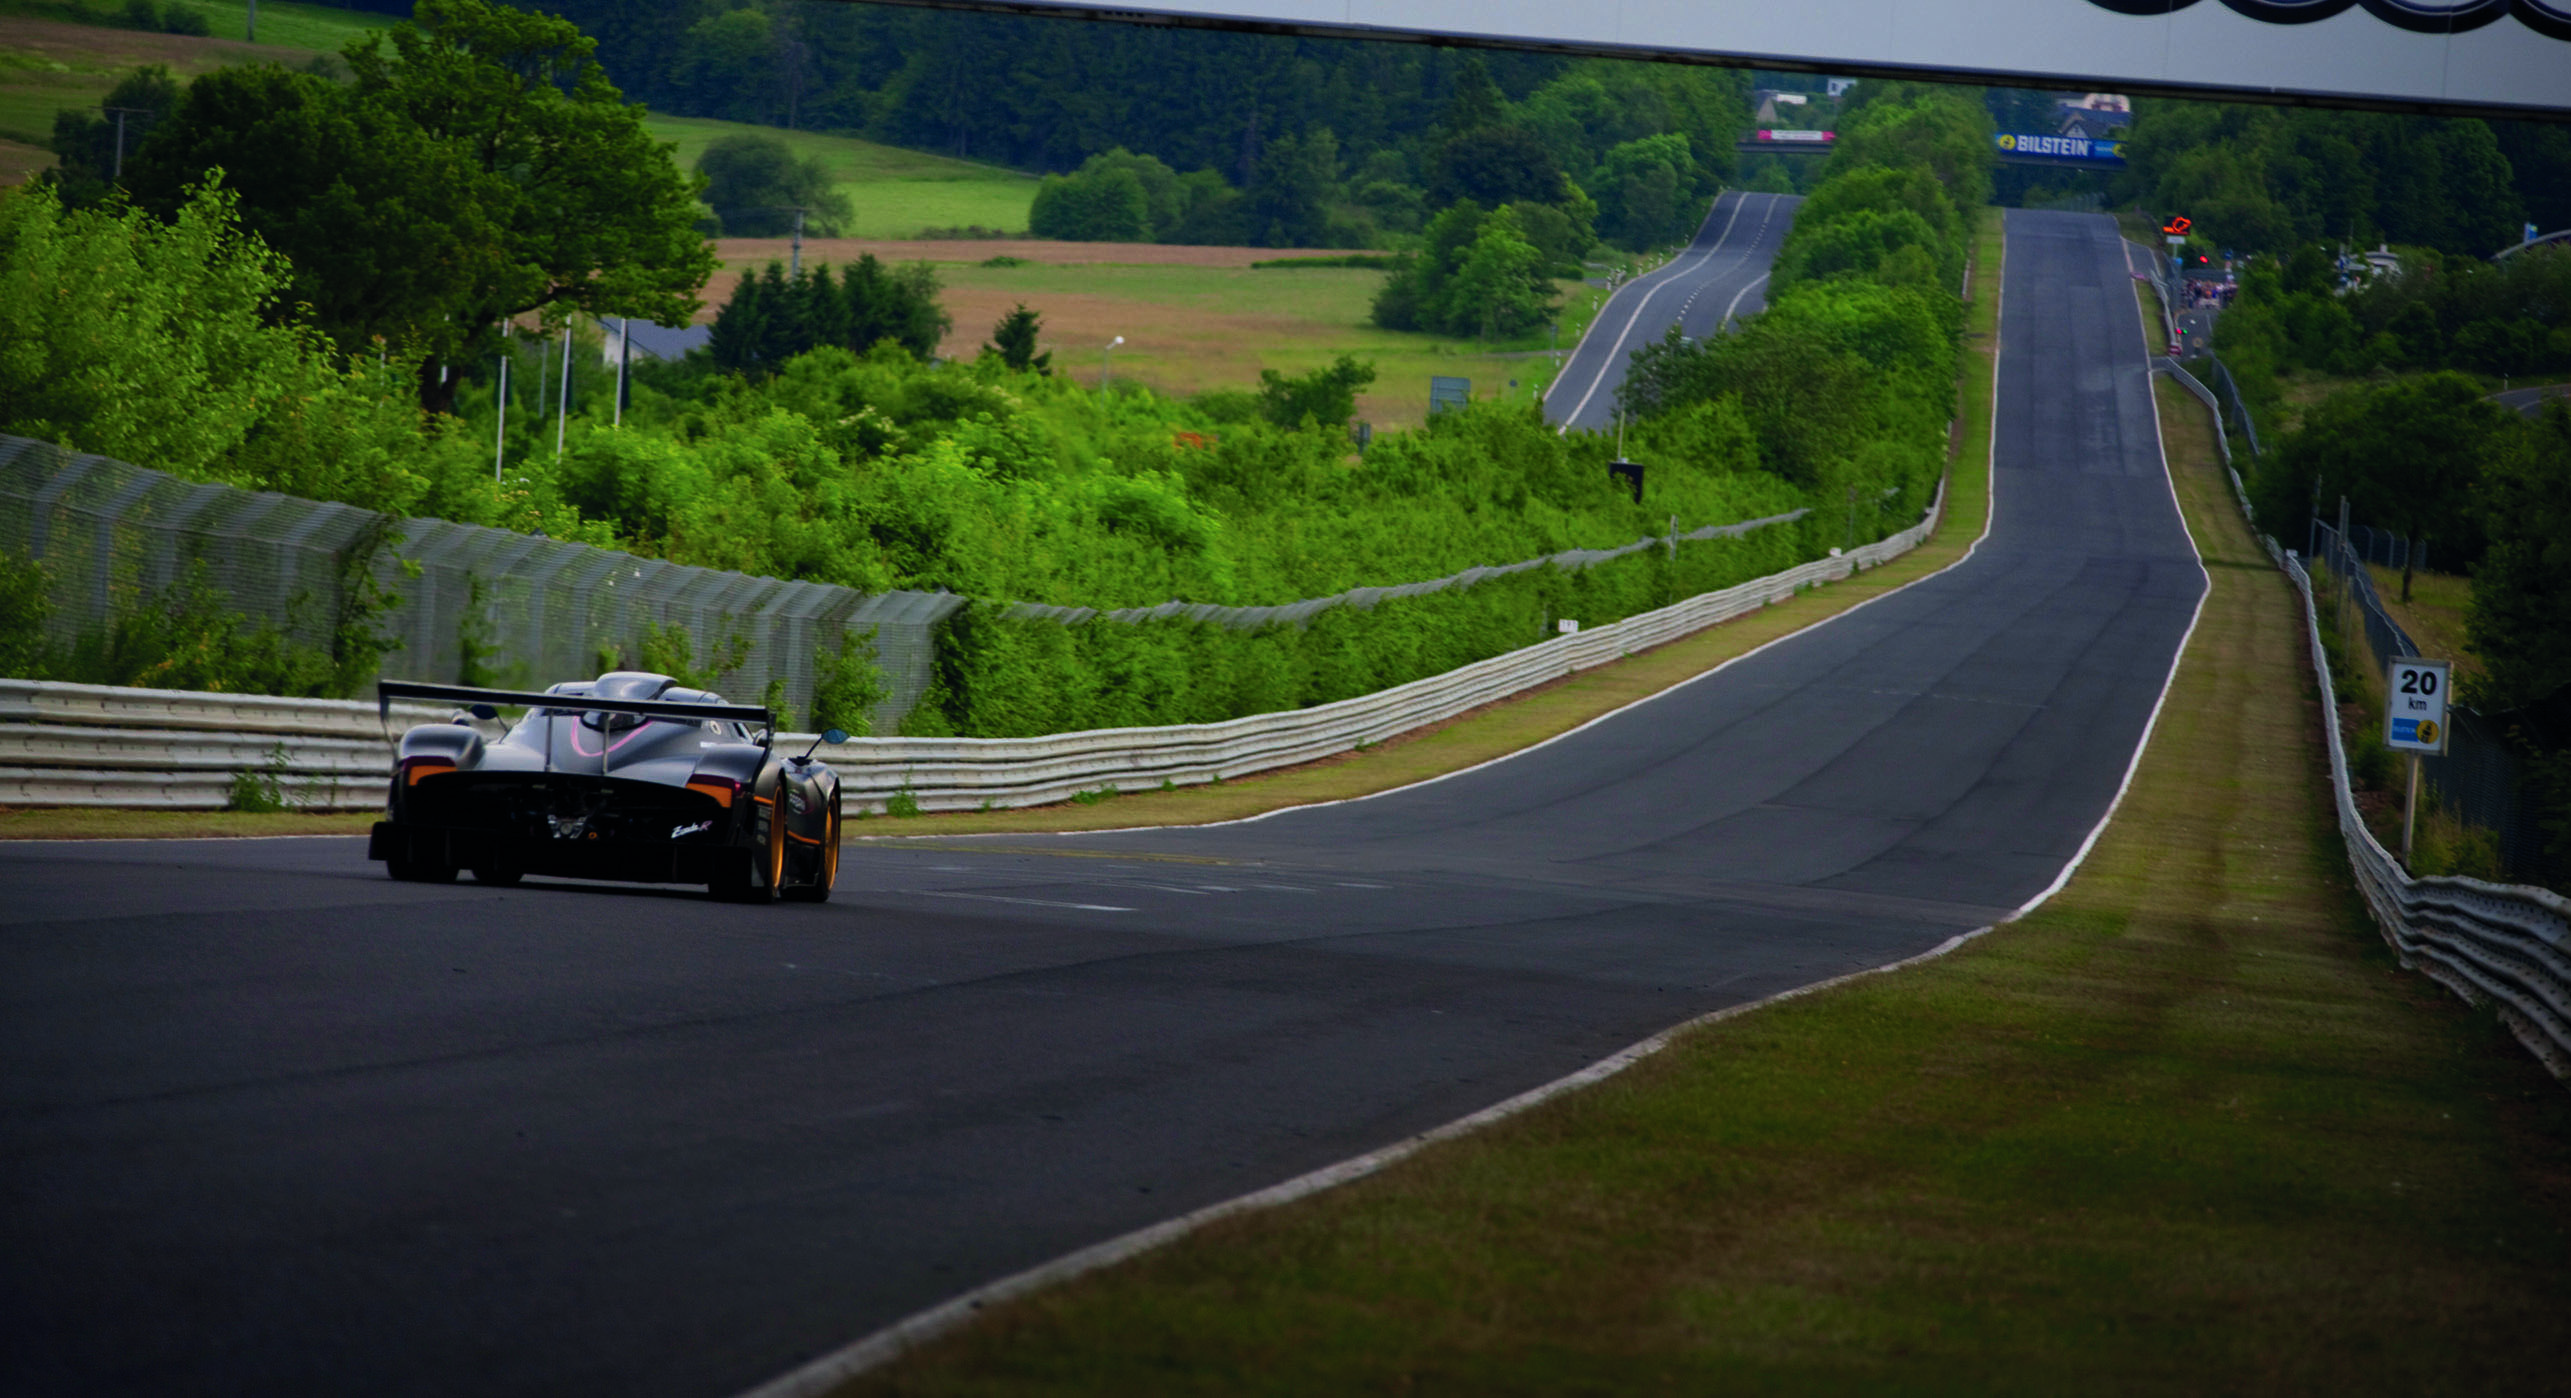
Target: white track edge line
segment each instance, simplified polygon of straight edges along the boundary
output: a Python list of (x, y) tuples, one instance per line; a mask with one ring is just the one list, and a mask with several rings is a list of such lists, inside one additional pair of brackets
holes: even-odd
[(1717, 328), (1718, 332), (1731, 324), (1738, 306), (1753, 288), (1769, 281), (1772, 273), (1765, 273), (1745, 284), (1727, 306), (1725, 313)]
[(1993, 930), (1988, 925), (1951, 936), (1927, 951), (1874, 967), (1864, 968), (1694, 1017), (1595, 1063), (1475, 1113), (1376, 1150), (1088, 1247), (980, 1287), (895, 1323), (742, 1394), (738, 1398), (812, 1398), (966, 1326), (988, 1308), (1031, 1295), (1157, 1249), (1226, 1218), (1279, 1207), (1377, 1173), (1437, 1143), (1464, 1136), (1611, 1077), (1656, 1054), (1687, 1033), (1764, 1008), (1940, 958)]
[[(960, 1328), (989, 1308), (1083, 1276), (1168, 1244), (1224, 1218), (1280, 1206), (1378, 1172), (1432, 1144), (1468, 1134), (1579, 1088), (1604, 1080), (1665, 1048), (1680, 1035), (1778, 1003), (1939, 958), (1994, 929), (1988, 925), (1950, 937), (1927, 952), (1809, 984), (1691, 1018), (1572, 1074), (1400, 1142), (1079, 1250), (972, 1290), (892, 1324), (739, 1395), (743, 1398), (811, 1398)], [(1701, 679), (1744, 658), (1946, 572), (1970, 559), (1990, 534), (1996, 517), (1996, 440), (2005, 278), (1996, 276), (1985, 527), (1957, 561), (1898, 588), (1764, 644), (1751, 652), (1637, 700), (1545, 742), (1554, 741)], [(1284, 810), (1306, 809), (1343, 802), (1323, 802)], [(1243, 824), (1260, 816), (1208, 825)], [(1160, 826), (1128, 829), (1206, 828)]]
[[(1563, 366), (1566, 371), (1577, 362), (1579, 356), (1606, 318), (1606, 312), (1612, 305), (1616, 292), (1611, 290), (1606, 300), (1599, 308), (1599, 315), (1595, 316), (1586, 328), (1568, 356), (1563, 361)], [(1709, 208), (1708, 216), (1698, 231), (1700, 237), (1705, 227), (1711, 225), (1715, 211), (1719, 209), (1722, 194), (1729, 191), (1718, 188), (1716, 200)], [(1558, 376), (1555, 382), (1548, 384), (1545, 392), (1539, 401), (1549, 407), (1551, 397), (1562, 387), (1562, 379)], [(1739, 200), (1746, 197), (1748, 191), (1744, 190), (1736, 193), (1736, 215)], [(1635, 286), (1655, 272), (1644, 278), (1637, 278), (1636, 283), (1629, 283), (1628, 287)], [(1593, 393), (1594, 391), (1594, 375), (1593, 377)], [(1673, 264), (1677, 258), (1673, 258)]]
[[(1615, 350), (1622, 345), (1651, 303), (1661, 291), (1677, 283), (1680, 259), (1674, 259), (1662, 269), (1660, 282), (1643, 295), (1623, 326), (1617, 331), (1606, 357), (1594, 374), (1590, 385), (1566, 416), (1565, 427), (1584, 411), (1602, 384), (1606, 370), (1615, 364)], [(1698, 253), (1694, 265), (1700, 269), (1722, 250), (1746, 203), (1746, 190), (1736, 203), (1715, 243)], [(1545, 402), (1549, 406), (1550, 390)], [(1771, 206), (1776, 196), (1770, 195)]]

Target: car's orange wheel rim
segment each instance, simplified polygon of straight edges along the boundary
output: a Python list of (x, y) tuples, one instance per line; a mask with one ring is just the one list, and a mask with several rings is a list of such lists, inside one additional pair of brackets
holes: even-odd
[(772, 809), (769, 848), (768, 885), (770, 889), (779, 889), (783, 887), (786, 849), (786, 823), (785, 794), (781, 789), (777, 805)]
[(819, 886), (825, 889), (834, 887), (840, 852), (840, 816), (835, 802), (826, 825), (821, 874)]

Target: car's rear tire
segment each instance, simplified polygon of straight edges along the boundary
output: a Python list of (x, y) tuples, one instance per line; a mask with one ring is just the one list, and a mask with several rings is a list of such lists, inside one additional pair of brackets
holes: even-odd
[(819, 903), (827, 901), (834, 885), (839, 855), (840, 835), (840, 812), (835, 796), (826, 818), (822, 845), (814, 852), (812, 881), (808, 884), (786, 888), (783, 897), (793, 901)]
[(386, 861), (388, 876), (397, 881), (432, 883), (446, 883), (454, 881), (458, 871), (455, 866), (431, 864), (402, 859), (391, 859)]

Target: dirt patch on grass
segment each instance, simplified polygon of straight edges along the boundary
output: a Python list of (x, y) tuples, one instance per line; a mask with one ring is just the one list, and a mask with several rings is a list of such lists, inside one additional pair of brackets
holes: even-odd
[(0, 15), (0, 50), (66, 64), (80, 70), (111, 71), (159, 63), (189, 75), (217, 68), (259, 62), (275, 62), (298, 67), (312, 59), (308, 50), (228, 40), (183, 36)]
[(51, 168), (57, 163), (57, 158), (51, 150), (14, 141), (0, 140), (0, 184), (12, 185), (24, 183), (43, 170)]
[[(909, 240), (807, 239), (803, 247), (806, 261), (853, 262), (868, 252), (886, 262), (978, 263), (1004, 255), (1046, 265), (1120, 264), (1228, 268), (1247, 268), (1258, 262), (1283, 258), (1339, 256), (1345, 253), (1323, 250), (1066, 241), (1023, 239), (913, 239)], [(714, 244), (727, 267), (788, 259), (791, 246), (789, 239), (723, 238)]]

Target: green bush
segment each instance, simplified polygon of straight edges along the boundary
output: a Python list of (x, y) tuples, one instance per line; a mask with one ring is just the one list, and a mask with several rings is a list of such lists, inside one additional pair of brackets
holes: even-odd
[(1539, 568), (1417, 596), (1388, 598), (1368, 609), (1346, 604), (1318, 612), (1306, 625), (1244, 630), (1174, 618), (1129, 625), (1098, 617), (1073, 626), (1042, 618), (1009, 618), (1001, 605), (978, 604), (955, 613), (940, 630), (937, 666), (929, 692), (903, 723), (903, 733), (918, 735), (1028, 736), (1081, 729), (1206, 722), (1333, 702), (1432, 675), (1544, 640), (1562, 618), (1600, 625), (1790, 567), (1819, 553), (1833, 526), (1810, 522), (1766, 528), (1745, 537), (1683, 543), (1674, 558), (1657, 547), (1584, 569)]

